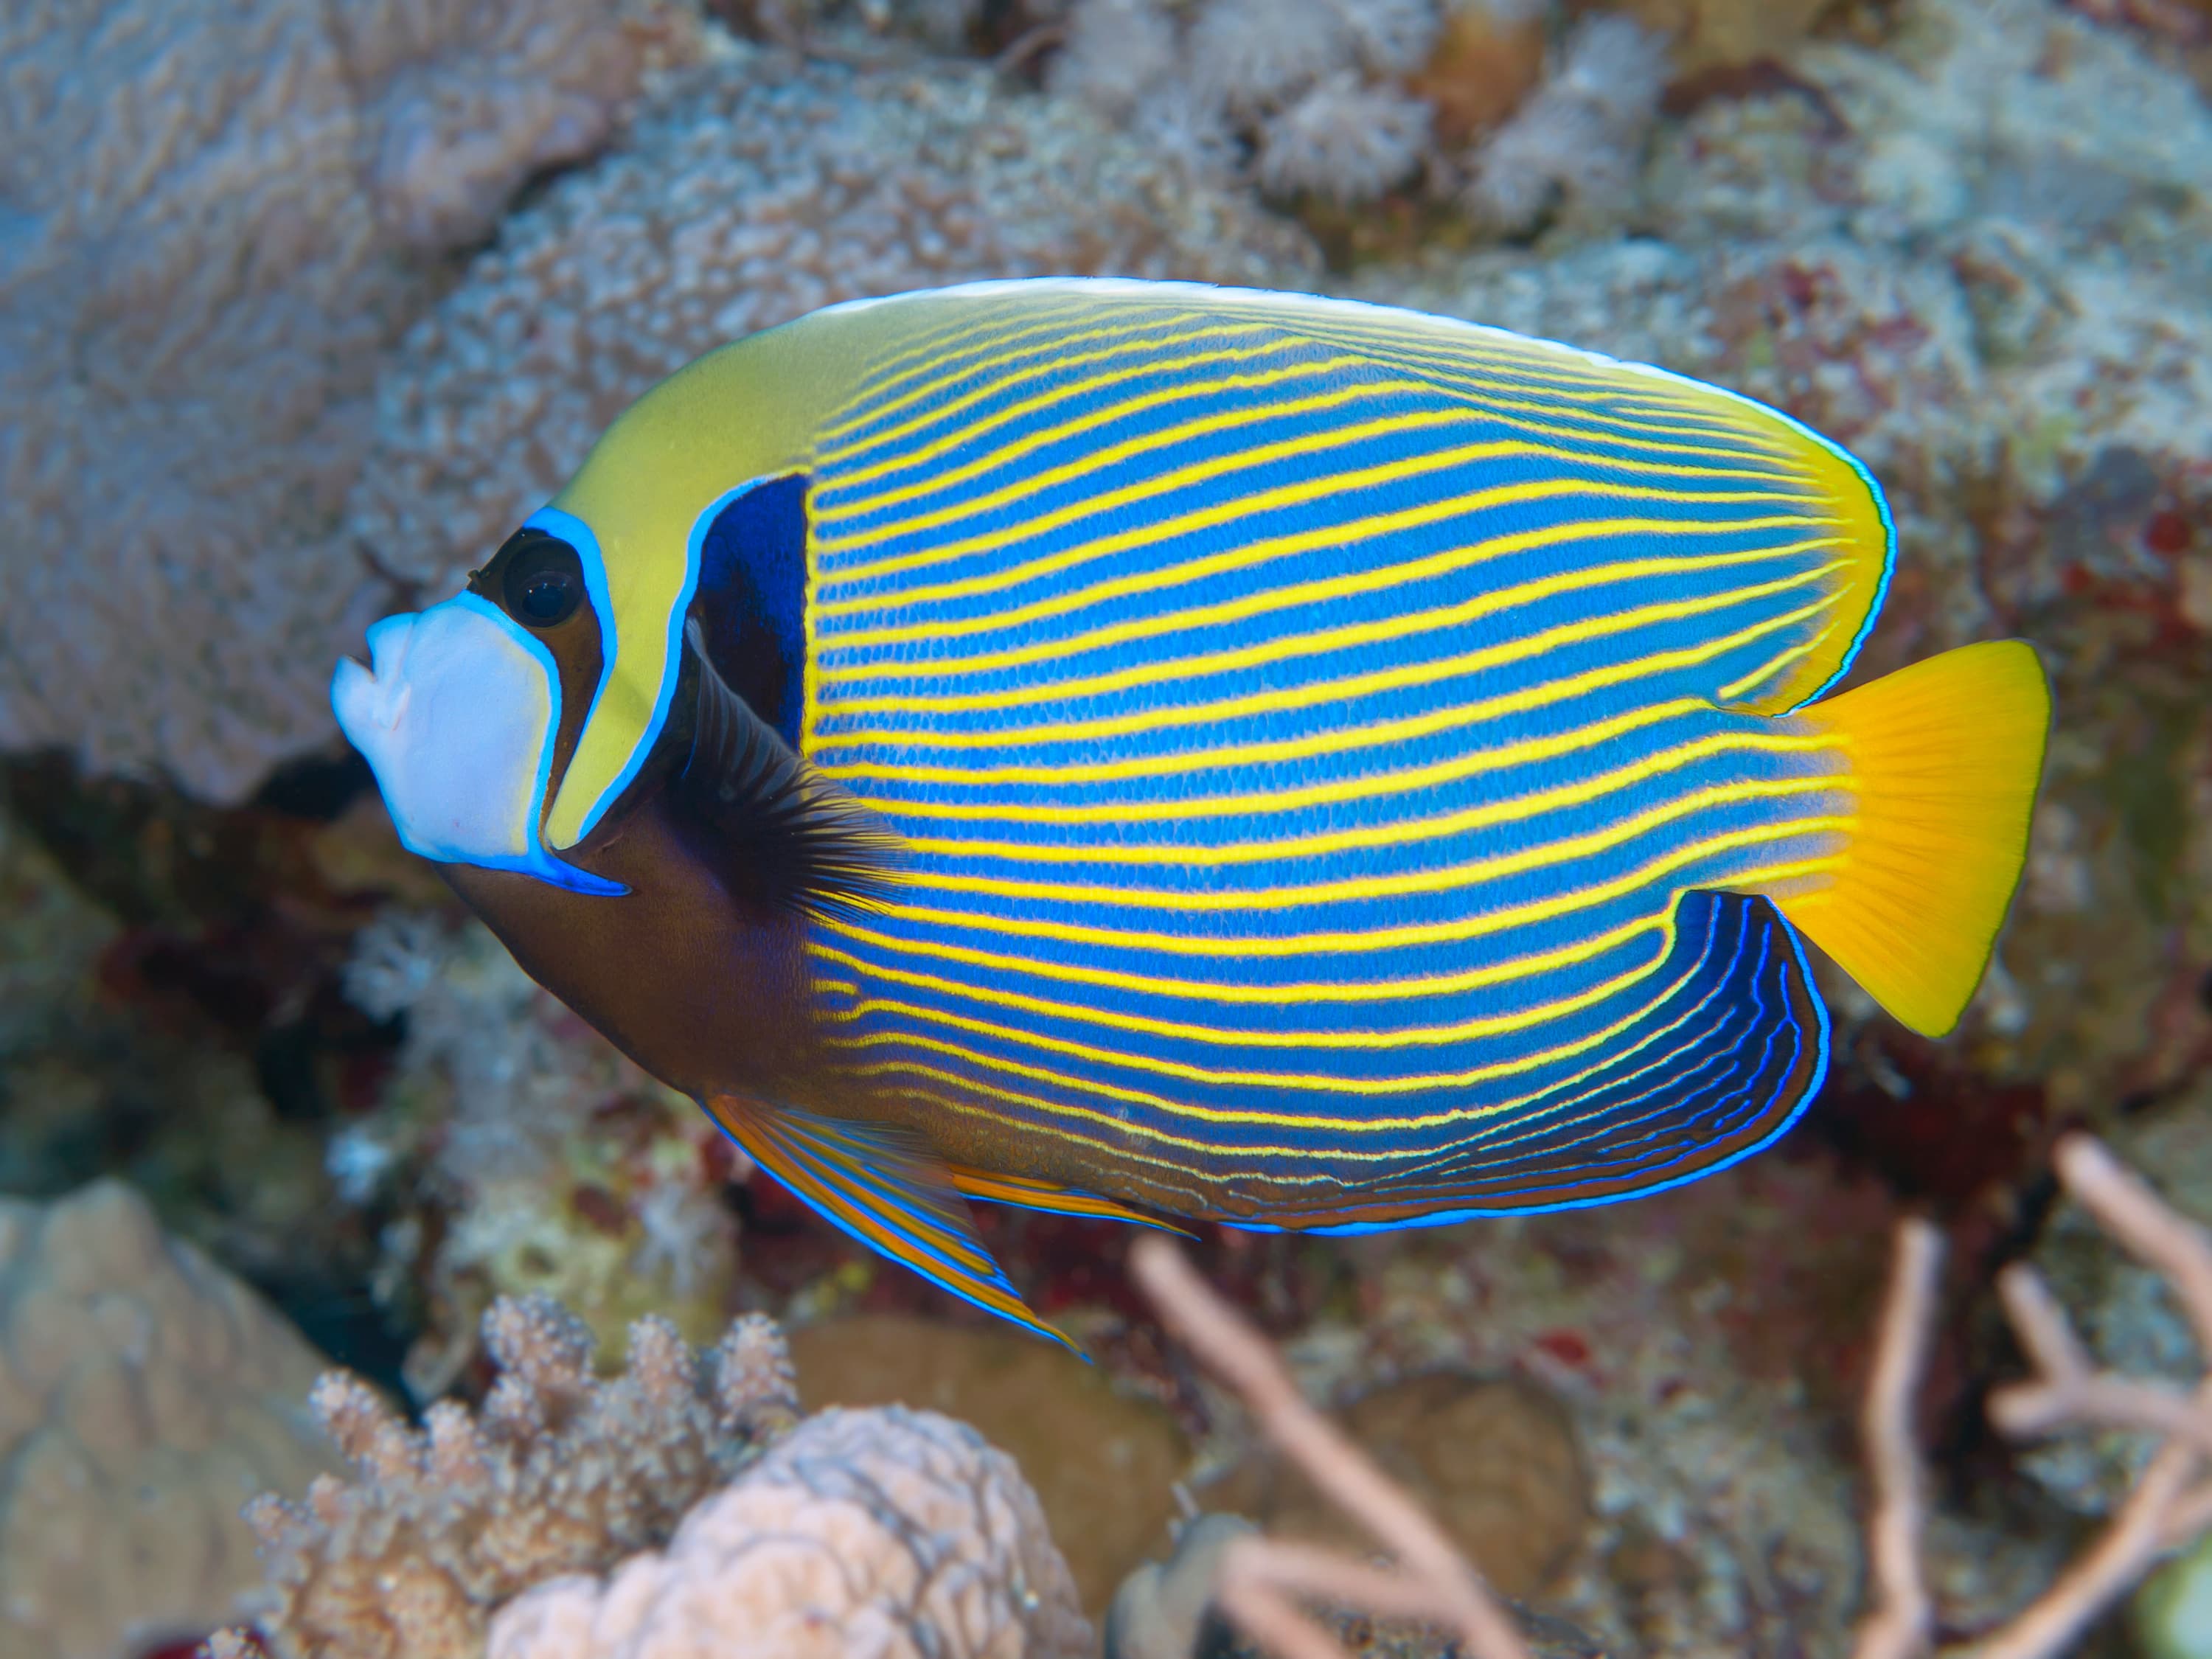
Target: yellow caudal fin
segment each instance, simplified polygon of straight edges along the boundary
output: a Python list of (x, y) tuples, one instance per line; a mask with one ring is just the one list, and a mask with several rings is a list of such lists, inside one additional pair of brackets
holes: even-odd
[(1850, 759), (1857, 804), (1852, 839), (1831, 884), (1775, 898), (1781, 911), (1901, 1023), (1924, 1035), (1941, 1036), (1953, 1029), (1979, 982), (2022, 869), (2050, 720), (2049, 684), (2033, 650), (2022, 641), (1997, 641), (1956, 649), (1802, 710), (1795, 717), (1838, 734)]

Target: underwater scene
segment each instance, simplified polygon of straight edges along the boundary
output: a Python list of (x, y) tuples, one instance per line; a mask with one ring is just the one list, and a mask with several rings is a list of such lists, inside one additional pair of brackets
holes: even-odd
[(0, 0), (0, 1659), (2212, 1659), (2212, 0)]

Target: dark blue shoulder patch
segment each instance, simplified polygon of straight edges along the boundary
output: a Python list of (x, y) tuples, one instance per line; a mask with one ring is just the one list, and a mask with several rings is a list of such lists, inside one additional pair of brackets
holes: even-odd
[(701, 623), (709, 658), (726, 684), (796, 752), (801, 713), (805, 565), (807, 477), (796, 475), (763, 481), (736, 497), (716, 516), (702, 538), (695, 612)]

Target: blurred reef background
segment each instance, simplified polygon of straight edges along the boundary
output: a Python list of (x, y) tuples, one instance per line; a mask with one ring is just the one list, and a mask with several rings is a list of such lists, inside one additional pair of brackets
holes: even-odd
[[(1661, 364), (1766, 399), (1855, 449), (1890, 491), (1902, 559), (1859, 678), (1971, 639), (2018, 634), (2044, 648), (2059, 710), (2029, 870), (1988, 982), (1953, 1040), (1911, 1038), (1835, 975), (1838, 1067), (1821, 1103), (1782, 1150), (1686, 1190), (1613, 1209), (1350, 1241), (1209, 1236), (1197, 1259), (1282, 1346), (1304, 1389), (1422, 1498), (1501, 1589), (1582, 1634), (1558, 1652), (1804, 1659), (1844, 1653), (1866, 1573), (1852, 1423), (1893, 1218), (1932, 1213), (1954, 1245), (1924, 1425), (1936, 1468), (1936, 1585), (1945, 1632), (1969, 1636), (2046, 1580), (2124, 1492), (2146, 1451), (2119, 1435), (2021, 1454), (1983, 1426), (1990, 1387), (2019, 1370), (1990, 1288), (2008, 1261), (2042, 1266), (2109, 1364), (2186, 1381), (2200, 1372), (2176, 1309), (2057, 1198), (2046, 1154), (2063, 1130), (2092, 1127), (2188, 1214), (2212, 1218), (2212, 7), (2190, 0), (8, 0), (0, 24), (0, 1659), (148, 1659), (270, 1603), (240, 1505), (364, 1457), (418, 1474), (256, 1524), (295, 1623), (267, 1631), (280, 1652), (397, 1659), (572, 1653), (584, 1590), (544, 1591), (487, 1635), (487, 1608), (519, 1593), (423, 1518), (422, 1458), (609, 1462), (568, 1525), (545, 1571), (606, 1572), (723, 1479), (726, 1517), (655, 1571), (710, 1572), (716, 1539), (805, 1516), (848, 1540), (935, 1526), (1019, 1595), (964, 1604), (1001, 1653), (1080, 1654), (1119, 1583), (1166, 1547), (1179, 1497), (1318, 1538), (1342, 1523), (1258, 1446), (1239, 1404), (1170, 1349), (1123, 1278), (1123, 1229), (983, 1207), (983, 1236), (1035, 1305), (1091, 1348), (1092, 1370), (982, 1320), (856, 1249), (747, 1170), (709, 1124), (537, 989), (397, 839), (325, 700), (330, 666), (376, 615), (449, 593), (647, 386), (714, 344), (839, 300), (971, 279), (1081, 271), (1291, 288), (1425, 308)], [(2205, 1552), (2084, 1650), (2160, 1659), (2212, 1650), (2156, 1615)], [(441, 1612), (404, 1642), (362, 1587), (382, 1550)], [(404, 1454), (409, 1414), (445, 1397), (480, 1414)], [(1028, 1504), (1066, 1559), (1032, 1559)], [(358, 1393), (308, 1386), (334, 1360)]]

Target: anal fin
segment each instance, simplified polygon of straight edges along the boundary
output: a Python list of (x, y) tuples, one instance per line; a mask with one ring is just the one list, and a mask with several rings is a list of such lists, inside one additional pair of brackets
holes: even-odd
[(709, 1114), (757, 1164), (811, 1209), (849, 1236), (963, 1299), (1081, 1354), (1076, 1344), (1031, 1311), (975, 1235), (963, 1200), (951, 1173), (915, 1138), (889, 1126), (848, 1121), (718, 1094), (702, 1102)]
[(954, 1164), (946, 1167), (951, 1186), (970, 1200), (1001, 1203), (1054, 1214), (1114, 1220), (1195, 1237), (1189, 1231), (1173, 1223), (1097, 1194), (1036, 1178), (984, 1171)]

